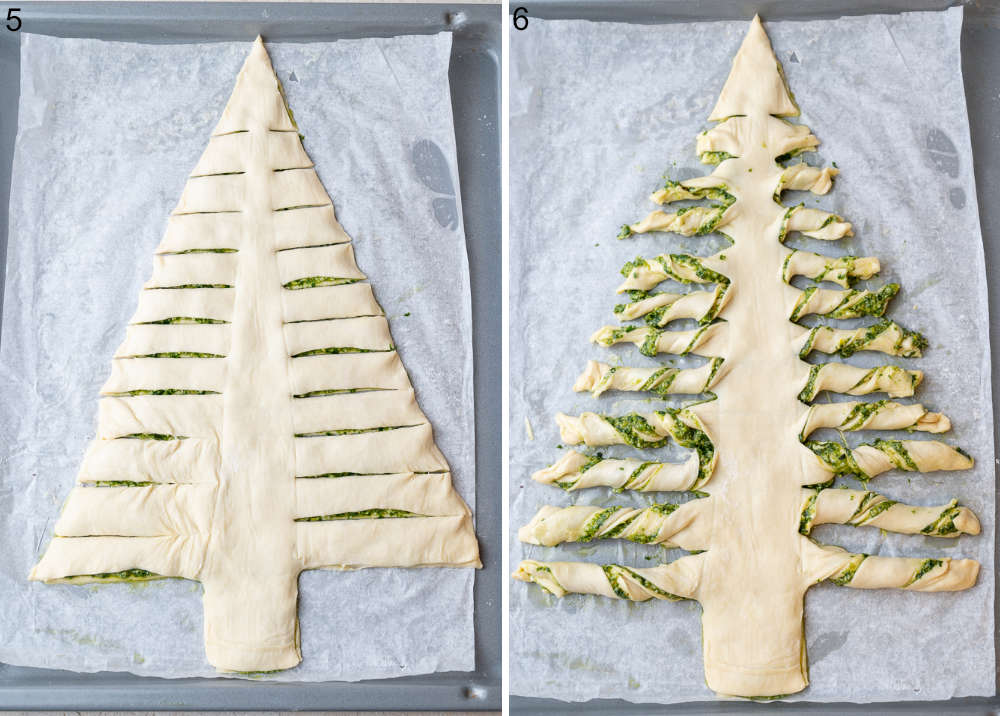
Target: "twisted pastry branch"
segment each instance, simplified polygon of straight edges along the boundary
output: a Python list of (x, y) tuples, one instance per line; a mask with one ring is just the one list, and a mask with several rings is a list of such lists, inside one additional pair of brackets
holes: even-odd
[(662, 327), (675, 320), (690, 318), (704, 324), (710, 323), (720, 314), (728, 299), (729, 282), (717, 284), (713, 291), (695, 291), (685, 294), (676, 294), (664, 292), (650, 293), (639, 291), (631, 291), (630, 296), (633, 300), (629, 303), (616, 305), (614, 311), (620, 320), (631, 320), (645, 316), (646, 323), (652, 326)]
[(775, 192), (776, 202), (782, 191), (789, 190), (809, 191), (818, 195), (823, 195), (828, 193), (832, 187), (832, 178), (840, 173), (837, 168), (826, 167), (822, 168), (815, 167), (801, 162), (786, 167), (779, 180), (778, 186)]
[(913, 591), (959, 591), (972, 587), (976, 582), (979, 570), (978, 562), (967, 559), (953, 560), (949, 558), (935, 559), (883, 557), (851, 553), (836, 546), (821, 546), (822, 550), (834, 565), (823, 578), (841, 586), (864, 589), (898, 588)]
[(653, 211), (642, 220), (636, 223), (623, 225), (617, 238), (624, 239), (636, 234), (642, 234), (655, 231), (676, 233), (687, 237), (705, 235), (717, 230), (733, 219), (733, 206), (713, 204), (709, 206), (693, 206), (679, 209), (675, 212)]
[(591, 456), (572, 450), (550, 467), (535, 472), (531, 477), (536, 481), (557, 486), (567, 491), (572, 491), (593, 487), (611, 487), (617, 491), (630, 490), (645, 492), (695, 490), (709, 478), (710, 474), (702, 474), (698, 455), (694, 453), (683, 463), (646, 462), (635, 459), (604, 458), (601, 454)]
[(594, 397), (598, 397), (606, 391), (611, 390), (636, 392), (647, 391), (662, 397), (674, 394), (696, 394), (708, 391), (717, 383), (720, 377), (720, 369), (724, 361), (722, 358), (713, 358), (702, 366), (690, 369), (682, 369), (666, 366), (655, 368), (642, 368), (619, 366), (611, 366), (606, 363), (590, 360), (574, 384), (573, 390), (579, 392), (590, 391)]
[(623, 444), (638, 448), (656, 448), (664, 446), (671, 438), (679, 445), (696, 451), (699, 461), (699, 478), (703, 481), (710, 475), (717, 458), (713, 444), (699, 418), (689, 410), (667, 410), (643, 415), (632, 413), (616, 417), (587, 412), (575, 417), (560, 413), (555, 416), (563, 442), (570, 445), (583, 443), (592, 446)]
[(695, 283), (699, 284), (720, 283), (729, 284), (729, 278), (709, 267), (706, 259), (686, 254), (663, 254), (650, 259), (639, 257), (625, 264), (620, 273), (627, 278), (617, 289), (617, 294), (635, 290), (646, 291), (669, 279), (682, 283)]
[(929, 412), (920, 404), (905, 405), (885, 400), (867, 402), (850, 401), (846, 402), (818, 404), (811, 406), (805, 417), (799, 438), (803, 440), (816, 430), (823, 428), (833, 428), (844, 431), (905, 429), (935, 433), (942, 433), (950, 429), (950, 420), (942, 414)]
[(936, 471), (953, 471), (969, 469), (974, 465), (973, 459), (962, 450), (938, 441), (887, 440), (879, 439), (869, 444), (863, 444), (853, 449), (835, 442), (805, 441), (804, 445), (813, 452), (823, 469), (834, 475), (851, 475), (866, 481), (892, 469), (924, 473)]
[(719, 177), (710, 175), (676, 182), (678, 181), (666, 180), (664, 187), (653, 193), (650, 198), (655, 203), (663, 205), (678, 201), (706, 199), (720, 201), (727, 207), (735, 201), (735, 197), (729, 193), (728, 188), (723, 179)]
[(879, 392), (885, 392), (891, 397), (911, 397), (924, 376), (921, 370), (908, 370), (895, 366), (889, 365), (868, 369), (861, 368), (842, 363), (826, 363), (811, 365), (809, 377), (798, 397), (803, 402), (810, 403), (822, 390), (858, 396)]
[(657, 599), (675, 601), (694, 597), (700, 579), (701, 563), (697, 556), (687, 556), (670, 563), (650, 568), (631, 568), (619, 565), (603, 565), (581, 562), (540, 562), (533, 560), (523, 560), (512, 576), (516, 579), (537, 584), (548, 592), (558, 597), (571, 593), (589, 594), (638, 601)]
[(848, 256), (837, 258), (829, 257), (807, 251), (793, 250), (785, 258), (782, 268), (782, 278), (787, 284), (795, 276), (801, 275), (816, 281), (830, 281), (848, 289), (855, 279), (869, 279), (880, 272), (880, 263), (877, 258)]
[(854, 526), (870, 526), (902, 534), (923, 534), (928, 536), (957, 537), (962, 534), (980, 534), (980, 522), (968, 508), (958, 506), (956, 499), (943, 506), (922, 507), (899, 503), (875, 492), (841, 489), (825, 489), (819, 490), (803, 489), (802, 510), (799, 532), (807, 536), (816, 524), (844, 524)]
[(622, 539), (644, 544), (660, 544), (667, 548), (676, 547), (692, 550), (704, 548), (705, 544), (688, 530), (696, 516), (696, 509), (682, 509), (678, 504), (662, 503), (639, 509), (616, 506), (604, 508), (598, 506), (576, 505), (567, 507), (543, 506), (530, 521), (519, 530), (518, 537), (522, 542), (544, 546), (553, 546), (567, 542), (587, 542), (597, 539)]
[(788, 233), (796, 231), (810, 237), (823, 240), (836, 240), (853, 235), (852, 225), (848, 222), (843, 221), (842, 217), (819, 209), (806, 207), (802, 204), (788, 208), (785, 215), (782, 229), (779, 235), (779, 240), (783, 242)]
[(603, 326), (591, 336), (591, 341), (605, 347), (621, 343), (634, 343), (643, 355), (653, 357), (662, 353), (681, 355), (693, 354), (708, 357), (716, 355), (721, 347), (721, 335), (725, 329), (725, 322), (715, 322), (689, 331), (670, 331), (647, 326), (627, 327)]
[(815, 314), (837, 319), (848, 319), (866, 316), (883, 316), (890, 300), (899, 292), (899, 284), (888, 284), (876, 291), (850, 289), (843, 291), (810, 287), (801, 292), (790, 312), (790, 320), (794, 322), (806, 315)]
[(911, 358), (920, 357), (922, 349), (927, 347), (927, 341), (921, 334), (906, 330), (892, 321), (883, 320), (870, 326), (844, 330), (821, 326), (814, 327), (805, 336), (799, 352), (800, 357), (804, 358), (813, 350), (829, 354), (837, 354), (845, 358), (861, 351), (873, 351), (895, 356)]

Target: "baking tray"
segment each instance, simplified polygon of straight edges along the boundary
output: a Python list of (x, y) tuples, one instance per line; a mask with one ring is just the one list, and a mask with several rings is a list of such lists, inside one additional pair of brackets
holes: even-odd
[[(748, 20), (757, 12), (765, 20), (830, 19), (846, 15), (939, 10), (962, 4), (966, 7), (961, 38), (963, 75), (969, 115), (979, 207), (988, 277), (994, 267), (1000, 267), (1000, 206), (994, 198), (1000, 190), (1000, 134), (996, 129), (1000, 120), (1000, 0), (985, 0), (963, 3), (944, 0), (763, 0), (757, 3), (736, 0), (510, 0), (511, 15), (519, 7), (526, 7), (529, 19), (575, 19), (656, 24), (713, 20)], [(959, 698), (946, 701), (913, 701), (873, 704), (780, 702), (758, 703), (747, 701), (695, 702), (656, 706), (656, 712), (676, 714), (740, 714), (764, 709), (788, 714), (843, 713), (914, 714), (996, 714), (1000, 706), (1000, 697), (987, 698)], [(612, 699), (596, 699), (581, 703), (512, 696), (510, 700), (511, 713), (577, 714), (581, 713), (624, 714), (651, 712), (651, 706)], [(989, 285), (990, 339), (993, 356), (1000, 355), (1000, 287)], [(994, 402), (995, 443), (1000, 446), (1000, 411)], [(994, 360), (992, 374), (994, 386), (1000, 386), (1000, 365)], [(997, 633), (986, 635), (968, 634), (965, 638), (991, 638), (996, 647)], [(996, 584), (996, 563), (990, 573)], [(1000, 616), (995, 602), (995, 625)]]
[[(453, 43), (449, 73), (472, 293), (476, 448), (476, 527), (484, 569), (477, 571), (474, 590), (476, 670), (357, 682), (283, 683), (229, 679), (161, 679), (109, 672), (91, 674), (0, 665), (0, 709), (103, 710), (195, 709), (204, 710), (327, 710), (331, 709), (500, 710), (500, 621), (501, 387), (496, 377), (501, 373), (500, 282), (500, 96), (502, 11), (500, 5), (252, 3), (35, 3), (13, 0), (0, 7), (1, 18), (9, 7), (21, 7), (22, 30), (48, 35), (155, 43), (187, 43), (252, 39), (259, 33), (276, 42), (310, 42), (453, 31)], [(0, 266), (6, 266), (9, 191), (19, 97), (19, 33), (0, 28)], [(0, 302), (3, 294), (3, 275), (0, 271)]]

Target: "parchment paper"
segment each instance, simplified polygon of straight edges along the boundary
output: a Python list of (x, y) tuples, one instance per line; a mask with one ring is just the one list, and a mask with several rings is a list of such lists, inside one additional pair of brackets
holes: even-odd
[[(191, 581), (167, 580), (140, 585), (50, 586), (26, 581), (28, 571), (45, 547), (84, 450), (95, 431), (98, 392), (152, 265), (152, 255), (183, 187), (227, 101), (252, 43), (149, 45), (23, 35), (21, 48), (21, 98), (14, 171), (0, 367), (0, 605), (0, 662), (88, 671), (111, 669), (165, 677), (216, 675), (203, 656), (201, 586)], [(470, 291), (460, 208), (448, 71), (451, 37), (444, 35), (267, 46), (314, 163), (391, 324), (392, 334), (462, 496), (473, 504), (474, 460)], [(474, 668), (472, 613), (473, 569), (371, 569), (354, 572), (304, 572), (299, 582), (303, 664), (267, 677), (280, 680), (352, 680)]]
[[(805, 624), (812, 686), (792, 699), (860, 702), (994, 694), (995, 685), (993, 619), (994, 463), (985, 272), (959, 51), (962, 10), (947, 12), (847, 18), (835, 21), (778, 22), (765, 25), (808, 125), (823, 143), (809, 163), (836, 161), (842, 172), (827, 198), (794, 193), (783, 200), (833, 210), (853, 222), (857, 238), (843, 242), (789, 241), (829, 254), (879, 255), (885, 269), (873, 285), (895, 280), (903, 285), (888, 314), (903, 325), (924, 332), (931, 344), (923, 359), (898, 363), (927, 372), (916, 398), (952, 417), (955, 430), (944, 438), (966, 448), (978, 461), (972, 471), (923, 475), (896, 472), (871, 482), (871, 489), (914, 504), (943, 504), (954, 495), (982, 519), (982, 535), (949, 539), (881, 534), (875, 529), (825, 525), (814, 532), (816, 540), (883, 555), (976, 557), (984, 566), (977, 586), (967, 592), (944, 594), (849, 590), (822, 583), (807, 593)], [(649, 365), (631, 345), (612, 351), (588, 343), (589, 335), (601, 325), (612, 323), (620, 267), (631, 258), (681, 250), (710, 255), (720, 244), (657, 234), (616, 242), (619, 225), (639, 219), (656, 207), (647, 198), (667, 174), (676, 180), (710, 173), (694, 156), (694, 142), (720, 91), (748, 24), (732, 22), (648, 26), (532, 19), (526, 32), (512, 32), (511, 114), (511, 565), (523, 558), (651, 565), (683, 555), (648, 546), (612, 542), (544, 548), (519, 544), (515, 533), (542, 504), (643, 504), (687, 499), (675, 494), (613, 495), (606, 488), (569, 493), (531, 481), (530, 474), (561, 457), (554, 413), (593, 410), (616, 413), (657, 407), (611, 394), (598, 400), (570, 390), (588, 358)], [(511, 689), (514, 694), (576, 700), (600, 697), (666, 702), (713, 699), (704, 681), (698, 604), (691, 602), (632, 603), (579, 595), (555, 600), (533, 585), (511, 584)], [(872, 353), (849, 361), (865, 366), (887, 361)], [(524, 418), (530, 419), (536, 439), (529, 440)], [(624, 455), (630, 450), (605, 449), (605, 455)], [(852, 445), (873, 435), (849, 437)]]

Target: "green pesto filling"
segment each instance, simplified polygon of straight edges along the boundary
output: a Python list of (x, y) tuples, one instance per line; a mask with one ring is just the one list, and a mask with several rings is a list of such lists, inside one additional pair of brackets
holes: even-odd
[(661, 448), (669, 442), (667, 437), (661, 437), (653, 428), (644, 417), (635, 413), (632, 413), (617, 417), (605, 416), (605, 420), (615, 429), (626, 444), (638, 448)]
[(173, 317), (152, 321), (143, 322), (137, 325), (160, 325), (183, 324), (225, 324), (229, 321), (218, 319), (199, 317), (190, 317), (181, 316), (177, 317)]
[(856, 519), (854, 515), (849, 522), (856, 525), (864, 524), (871, 521), (897, 503), (896, 501), (890, 500), (886, 500), (871, 507), (863, 517), (856, 511)]
[(176, 351), (174, 352), (163, 352), (128, 356), (128, 358), (170, 358), (174, 359), (185, 358), (206, 358), (208, 359), (223, 358), (227, 357), (219, 354), (184, 351)]
[[(639, 348), (640, 353), (649, 357), (655, 357), (658, 353), (658, 341), (665, 331), (651, 328), (648, 332), (642, 344)], [(703, 334), (712, 324), (710, 323), (701, 326), (695, 333), (688, 345), (681, 350), (677, 355), (684, 356), (689, 354), (697, 344)]]
[(195, 248), (172, 252), (166, 252), (170, 254), (177, 255), (200, 253), (237, 253), (239, 250), (232, 248)]
[(588, 542), (593, 540), (600, 529), (614, 514), (626, 508), (620, 506), (614, 506), (600, 511), (594, 514), (585, 524), (583, 529), (576, 541), (581, 542)]
[(181, 440), (186, 439), (186, 436), (181, 436), (158, 433), (134, 433), (120, 436), (116, 439), (130, 439), (153, 440), (163, 441), (174, 440)]
[(841, 424), (842, 428), (848, 430), (856, 429), (860, 426), (865, 424), (871, 417), (879, 412), (889, 401), (883, 400), (868, 402), (859, 402), (855, 404)]
[(147, 481), (140, 482), (134, 481), (95, 481), (90, 484), (99, 487), (141, 487), (154, 485), (159, 483)]
[(958, 530), (954, 523), (954, 519), (960, 512), (960, 508), (953, 503), (945, 508), (936, 520), (920, 530), (922, 534), (934, 536), (943, 536), (957, 533)]
[(547, 574), (553, 583), (561, 588), (561, 586), (555, 578), (554, 575), (549, 567), (544, 565), (537, 565), (535, 568), (535, 574), (531, 575), (532, 581), (535, 583), (546, 592), (554, 596), (558, 596), (558, 593), (543, 582), (538, 579), (538, 574)]
[[(622, 521), (604, 535), (603, 538), (610, 539), (620, 537), (625, 530), (639, 517), (638, 513), (631, 517)], [(628, 538), (633, 541), (644, 542), (651, 541), (653, 537), (646, 537), (634, 535)]]
[(725, 359), (720, 357), (714, 357), (711, 361), (710, 373), (705, 385), (705, 389), (712, 385), (714, 379), (723, 364)]
[(146, 570), (136, 568), (113, 573), (101, 573), (86, 575), (76, 575), (67, 577), (65, 581), (96, 581), (113, 582), (136, 581), (145, 581), (164, 578), (163, 576)]
[(704, 266), (698, 258), (687, 254), (670, 254), (669, 257), (672, 261), (691, 269), (698, 278), (704, 283), (717, 283), (727, 285), (730, 283), (729, 278)]
[(834, 271), (840, 271), (839, 279), (851, 283), (850, 279), (855, 277), (855, 268), (856, 256), (845, 256), (833, 262), (825, 264), (822, 272), (812, 278), (817, 281), (825, 280), (828, 274)]
[(797, 148), (789, 151), (775, 158), (775, 163), (781, 164), (797, 156), (806, 151), (810, 150), (806, 148)]
[(702, 236), (710, 233), (715, 230), (715, 229), (721, 220), (727, 207), (713, 204), (709, 207), (715, 210), (715, 212), (710, 219), (699, 226), (695, 233), (696, 236)]
[(273, 211), (279, 212), (309, 208), (317, 208), (330, 205), (328, 204), (304, 204), (302, 205), (295, 205), (287, 207), (282, 207)]
[(798, 320), (802, 313), (805, 309), (808, 302), (818, 289), (817, 287), (809, 287), (803, 291), (790, 316), (790, 320), (794, 322)]
[(389, 519), (406, 518), (427, 517), (425, 515), (397, 509), (373, 508), (363, 510), (316, 516), (297, 518), (295, 522), (309, 522), (326, 521), (349, 520), (372, 519)]
[(614, 570), (615, 565), (602, 565), (603, 570), (613, 591), (619, 598), (626, 599), (630, 598), (628, 594), (621, 586), (618, 581), (619, 577)]
[(631, 277), (633, 271), (638, 268), (650, 268), (648, 263), (643, 257), (638, 257), (632, 261), (626, 263), (620, 271), (621, 274), (627, 278)]
[(214, 284), (192, 283), (190, 284), (184, 284), (169, 286), (163, 286), (151, 287), (145, 290), (165, 290), (188, 289), (226, 289), (233, 288), (233, 286), (229, 284)]
[(846, 586), (851, 582), (860, 566), (868, 556), (867, 554), (860, 555), (861, 559), (853, 561), (837, 576), (830, 579), (831, 582), (838, 586)]
[(653, 593), (657, 594), (666, 599), (673, 601), (679, 601), (684, 598), (666, 591), (657, 586), (634, 570), (623, 566), (619, 568), (630, 576), (644, 588)]
[(861, 299), (850, 305), (846, 305), (851, 296), (850, 291), (842, 303), (843, 309), (839, 306), (827, 315), (836, 318), (852, 318), (862, 316), (881, 316), (885, 313), (889, 301), (896, 296), (900, 288), (899, 284), (891, 283), (884, 286), (876, 292), (869, 293)]
[(859, 467), (853, 457), (852, 451), (847, 446), (831, 441), (805, 441), (804, 445), (810, 449), (816, 456), (828, 466), (835, 475), (853, 475), (865, 479), (869, 478)]
[(815, 518), (816, 510), (816, 504), (818, 497), (818, 491), (810, 495), (806, 502), (801, 515), (799, 526), (799, 532), (804, 535), (808, 535), (812, 528), (812, 523)]
[(332, 472), (330, 473), (325, 473), (313, 475), (299, 476), (295, 479), (309, 479), (332, 478), (337, 478), (353, 476), (361, 476), (366, 475), (365, 473), (345, 472)]
[(395, 389), (385, 388), (379, 388), (368, 387), (364, 388), (336, 389), (324, 389), (298, 394), (293, 394), (293, 398), (305, 398), (344, 394), (349, 394), (380, 391), (390, 391)]
[(596, 453), (596, 454), (589, 456), (586, 462), (579, 468), (578, 472), (582, 474), (603, 460), (603, 453)]
[(788, 275), (788, 269), (790, 261), (793, 255), (798, 252), (798, 249), (792, 249), (789, 254), (787, 254), (782, 264), (782, 275), (785, 281), (789, 282), (792, 277)]
[(662, 516), (668, 516), (678, 509), (679, 505), (671, 503), (656, 503), (651, 505), (647, 508), (649, 511)]
[(936, 559), (924, 559), (915, 573), (907, 583), (903, 585), (904, 588), (912, 585), (923, 577), (928, 573), (937, 567), (942, 566), (942, 560)]
[[(898, 326), (890, 321), (884, 320), (869, 327), (859, 341), (847, 343), (837, 351), (841, 356), (847, 358), (871, 343), (880, 335), (887, 330)], [(928, 346), (927, 340), (920, 333), (900, 329), (901, 337), (894, 347), (897, 351), (908, 338), (917, 350), (922, 350)]]
[(309, 437), (354, 435), (389, 431), (393, 430), (414, 427), (418, 425), (401, 425), (399, 426), (388, 426), (368, 428), (354, 428), (303, 433), (297, 433), (293, 436), (299, 438)]
[(802, 403), (807, 403), (815, 397), (816, 392), (816, 381), (820, 371), (823, 367), (823, 365), (813, 365), (810, 369), (809, 377), (805, 386), (799, 394), (798, 398)]
[(788, 232), (787, 225), (791, 215), (795, 209), (796, 209), (805, 205), (801, 203), (797, 205), (787, 208), (782, 221), (778, 237), (778, 241), (782, 243), (785, 241)]
[(666, 366), (658, 369), (646, 380), (639, 390), (652, 392), (665, 399), (670, 393), (670, 387), (675, 380), (679, 371), (671, 367)]
[(886, 454), (896, 465), (910, 471), (918, 472), (919, 468), (910, 455), (902, 441), (885, 439), (876, 439), (871, 445)]
[(322, 276), (312, 276), (294, 280), (283, 284), (283, 288), (293, 290), (327, 286), (335, 286), (356, 283), (362, 279), (356, 278), (346, 278)]
[(623, 224), (616, 238), (620, 240), (630, 237), (633, 233), (631, 227), (627, 224)]
[(666, 179), (662, 190), (667, 194), (666, 200), (661, 203), (671, 203), (675, 201), (686, 200), (706, 199), (722, 201), (727, 207), (736, 201), (735, 197), (727, 191), (728, 187), (724, 185), (715, 187), (700, 188), (696, 187), (690, 188), (686, 187), (680, 182)]
[(204, 178), (220, 176), (243, 175), (246, 173), (243, 171), (230, 171), (228, 172), (216, 172), (204, 174), (196, 175), (191, 175), (190, 179), (191, 178)]
[(396, 349), (391, 345), (388, 349), (368, 349), (353, 347), (328, 347), (306, 351), (291, 355), (292, 358), (306, 357), (320, 355), (347, 354), (390, 352)]
[[(636, 470), (632, 472), (627, 481), (626, 485), (633, 486), (638, 490), (639, 486), (634, 486), (635, 482), (645, 470), (651, 466), (658, 464), (654, 462), (643, 462)], [(623, 488), (615, 488), (615, 492), (621, 492), (626, 488), (622, 487)]]
[(720, 283), (720, 287), (717, 291), (712, 304), (707, 311), (698, 321), (703, 324), (713, 321), (717, 316), (721, 309), (724, 297), (728, 290), (729, 283), (728, 280), (723, 284)]
[(260, 677), (285, 671), (285, 669), (274, 669), (276, 670), (252, 671), (240, 671), (230, 672), (232, 673), (253, 678)]
[(866, 510), (871, 502), (879, 497), (878, 493), (870, 492), (865, 492), (862, 496), (857, 507), (848, 520), (848, 524), (853, 521)]
[(137, 389), (129, 391), (112, 393), (105, 394), (110, 397), (158, 396), (169, 395), (205, 395), (220, 394), (216, 391), (181, 389)]
[(706, 164), (717, 165), (735, 156), (725, 151), (709, 151), (701, 153), (700, 157), (700, 161)]
[(695, 450), (699, 460), (699, 479), (704, 479), (714, 456), (714, 445), (704, 431), (692, 427), (677, 418), (678, 410), (658, 411), (659, 415), (670, 415), (674, 418), (670, 431), (671, 436), (680, 446)]

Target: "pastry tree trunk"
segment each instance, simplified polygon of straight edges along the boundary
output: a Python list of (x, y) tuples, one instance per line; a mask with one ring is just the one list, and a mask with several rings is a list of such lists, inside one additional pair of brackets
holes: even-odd
[(207, 661), (224, 671), (268, 671), (288, 668), (300, 662), (296, 583), (302, 569), (480, 565), (469, 510), (451, 487), (450, 475), (394, 347), (383, 312), (355, 262), (349, 239), (335, 219), (333, 206), (304, 150), (262, 42), (258, 37), (220, 121), (172, 216), (155, 258), (155, 265), (102, 392), (97, 438), (89, 448), (51, 544), (31, 575), (36, 580), (82, 582), (181, 577), (203, 582)]

